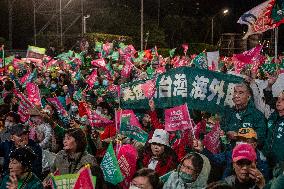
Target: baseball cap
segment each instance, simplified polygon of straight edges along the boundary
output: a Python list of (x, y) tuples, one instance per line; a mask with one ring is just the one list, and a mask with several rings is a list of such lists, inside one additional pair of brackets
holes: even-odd
[(255, 161), (256, 159), (256, 154), (255, 149), (252, 147), (253, 146), (247, 143), (243, 143), (238, 145), (233, 149), (233, 150), (232, 156), (233, 162), (236, 162), (243, 159), (246, 159), (250, 161)]
[(246, 138), (248, 139), (253, 138), (257, 139), (257, 134), (254, 130), (253, 128), (240, 128), (238, 132), (238, 136), (237, 134), (238, 137)]

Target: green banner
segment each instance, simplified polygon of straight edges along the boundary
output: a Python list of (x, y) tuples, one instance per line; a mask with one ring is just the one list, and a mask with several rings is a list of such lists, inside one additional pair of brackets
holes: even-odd
[[(232, 96), (233, 94), (235, 84), (243, 82), (243, 78), (233, 75), (220, 73), (198, 68), (186, 67), (181, 67), (179, 68), (173, 69), (165, 73), (158, 76), (156, 83), (156, 92), (154, 99), (156, 108), (167, 108), (181, 105), (187, 103), (189, 108), (214, 113), (223, 112), (226, 105), (233, 106)], [(126, 84), (122, 88), (121, 107), (124, 109), (148, 109), (148, 100), (143, 93), (141, 86), (146, 81), (141, 81)]]
[(148, 134), (142, 129), (137, 126), (134, 126), (130, 124), (130, 116), (122, 116), (121, 121), (120, 130), (121, 134), (122, 134), (130, 138), (134, 139), (139, 142), (146, 143), (148, 138)]
[[(57, 189), (73, 189), (76, 181), (79, 175), (80, 174), (63, 174), (65, 175), (53, 176), (51, 177), (53, 182), (53, 184), (52, 188)], [(96, 176), (92, 176), (93, 183), (96, 183)], [(95, 185), (94, 186), (95, 188)]]

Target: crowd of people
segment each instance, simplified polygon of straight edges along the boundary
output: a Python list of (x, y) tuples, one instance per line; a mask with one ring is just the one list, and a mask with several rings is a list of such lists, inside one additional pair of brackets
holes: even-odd
[[(214, 189), (280, 189), (284, 187), (284, 88), (278, 88), (277, 96), (273, 95), (274, 84), (282, 75), (279, 68), (272, 74), (248, 74), (247, 70), (243, 70), (244, 82), (236, 84), (233, 91), (233, 98), (234, 106), (226, 109), (225, 113), (215, 114), (209, 113), (204, 110), (190, 110), (193, 126), (202, 125), (203, 129), (197, 133), (193, 132), (195, 128), (168, 132), (165, 128), (162, 110), (158, 109), (153, 99), (149, 99), (149, 109), (139, 110), (136, 115), (141, 125), (141, 129), (148, 133), (149, 137), (146, 143), (139, 142), (120, 133), (117, 127), (115, 112), (120, 109), (120, 97), (111, 90), (114, 86), (119, 86), (128, 82), (156, 78), (159, 73), (160, 68), (164, 68), (164, 72), (174, 69), (173, 61), (176, 57), (164, 58), (158, 54), (156, 48), (143, 52), (142, 58), (140, 52), (136, 52), (133, 46), (105, 43), (92, 49), (75, 52), (71, 51), (57, 54), (47, 52), (44, 58), (39, 59), (14, 56), (12, 61), (4, 67), (0, 83), (0, 115), (1, 119), (0, 144), (0, 166), (1, 170), (0, 183), (0, 188), (17, 189), (30, 189), (51, 188), (50, 173), (60, 175), (78, 173), (83, 166), (89, 165), (93, 176), (96, 176), (96, 188), (108, 189), (115, 188), (144, 189), (199, 189), (203, 188)], [(106, 176), (100, 165), (111, 142), (117, 155), (123, 145), (131, 145), (137, 154), (134, 173), (126, 176), (130, 177), (130, 182), (114, 184), (105, 180)], [(218, 153), (213, 152), (204, 145), (203, 140), (216, 124), (220, 126), (219, 133), (220, 149)], [(94, 127), (86, 112), (90, 110), (113, 122)], [(29, 102), (28, 82), (39, 88), (40, 103), (37, 101)], [(121, 72), (129, 57), (133, 65), (129, 77), (125, 77)], [(191, 57), (185, 54), (180, 60), (185, 60), (181, 66), (196, 67)], [(227, 73), (231, 65), (225, 63), (217, 72)], [(90, 62), (101, 58), (108, 63), (104, 66)], [(48, 98), (56, 98), (60, 103), (61, 109), (51, 102)], [(97, 74), (91, 83), (87, 81), (95, 69)], [(114, 51), (121, 56), (116, 59)], [(273, 64), (281, 64), (276, 59)]]

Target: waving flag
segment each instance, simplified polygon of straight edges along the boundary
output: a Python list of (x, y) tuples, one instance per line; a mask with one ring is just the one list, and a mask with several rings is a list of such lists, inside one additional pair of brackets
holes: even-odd
[(240, 54), (234, 54), (232, 59), (234, 63), (236, 73), (240, 73), (240, 72), (247, 64), (251, 64), (259, 62), (260, 55), (261, 49), (262, 51), (262, 46), (260, 45), (257, 46), (251, 49)]
[(93, 178), (91, 172), (90, 167), (88, 166), (83, 167), (79, 172), (79, 175), (74, 185), (73, 189), (82, 189), (80, 188), (89, 189), (95, 189), (95, 184), (96, 178)]
[(187, 43), (183, 43), (185, 44), (182, 44), (182, 48), (185, 50), (183, 51), (185, 55), (186, 56), (188, 49), (189, 48)]
[(153, 80), (148, 80), (148, 81), (141, 85), (141, 88), (145, 96), (149, 99), (151, 99), (154, 95), (156, 91), (156, 87), (155, 86), (156, 82), (154, 78)]
[(215, 51), (213, 52), (207, 52), (207, 59), (208, 65), (208, 69), (214, 71), (218, 70), (219, 55), (219, 51)]
[(29, 110), (34, 108), (34, 105), (29, 101), (27, 97), (24, 97), (26, 96), (17, 90), (14, 90), (14, 94), (18, 97), (19, 100), (20, 98), (20, 105), (19, 103), (18, 113), (20, 116), (20, 118), (22, 122), (26, 122), (29, 118)]
[(276, 25), (275, 24), (271, 25), (271, 18), (268, 14), (271, 9), (271, 2), (274, 0), (268, 0), (248, 11), (242, 15), (239, 19), (237, 23), (242, 24), (244, 24), (248, 26), (248, 30), (243, 39), (245, 39), (250, 35), (260, 33), (262, 33), (270, 29), (272, 29), (276, 27)]
[(196, 56), (195, 57), (192, 61), (193, 64), (197, 67), (202, 69), (206, 69), (208, 68), (206, 54), (203, 52), (198, 55)]
[(87, 108), (87, 114), (90, 124), (92, 127), (97, 126), (95, 127), (101, 126), (105, 126), (109, 124), (113, 123), (113, 121), (103, 116), (98, 114), (97, 112), (93, 111), (89, 108)]
[(33, 83), (29, 83), (31, 82), (27, 83), (26, 90), (27, 88), (28, 99), (29, 99), (31, 103), (35, 104), (37, 106), (41, 106), (41, 102), (40, 91), (37, 85)]
[(106, 67), (106, 63), (105, 59), (101, 58), (102, 59), (98, 59), (91, 61), (91, 64), (94, 66), (96, 66), (105, 70), (107, 70)]
[(121, 76), (126, 78), (130, 77), (131, 71), (134, 66), (131, 62), (130, 59), (131, 58), (127, 58), (125, 61), (125, 63), (121, 71)]
[(191, 128), (192, 128), (192, 124), (188, 110), (186, 103), (185, 105), (177, 106), (173, 108), (167, 109), (165, 111), (165, 130), (170, 131), (185, 130)]
[(97, 74), (97, 70), (95, 70), (91, 73), (92, 74), (88, 76), (86, 80), (86, 82), (89, 86), (89, 88), (92, 88), (93, 87), (95, 82), (97, 81), (97, 76), (98, 78)]
[(272, 4), (272, 6), (268, 14), (271, 18), (271, 25), (274, 25), (275, 24), (277, 28), (280, 24), (284, 23), (284, 0), (272, 0), (270, 4), (271, 6)]
[(28, 46), (27, 54), (27, 58), (42, 59), (43, 59), (43, 58), (45, 54), (46, 50), (45, 48), (41, 48), (34, 46)]
[(124, 178), (121, 172), (113, 147), (112, 143), (110, 143), (104, 156), (102, 161), (100, 165), (101, 169), (103, 170), (104, 180), (113, 184), (113, 185), (117, 185), (118, 183), (122, 182)]

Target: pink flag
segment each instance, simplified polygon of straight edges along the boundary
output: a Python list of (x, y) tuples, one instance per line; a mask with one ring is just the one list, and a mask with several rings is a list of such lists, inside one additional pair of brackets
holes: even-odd
[(192, 128), (192, 124), (187, 106), (185, 103), (184, 105), (173, 107), (175, 108), (166, 109), (165, 112), (165, 130), (169, 131), (184, 130)]
[(138, 158), (138, 153), (135, 147), (129, 144), (125, 144), (127, 145), (124, 145), (120, 148), (117, 156), (118, 164), (122, 173), (122, 174), (124, 177), (125, 178), (122, 183), (120, 183), (123, 189), (128, 189), (133, 176), (136, 171), (136, 162)]
[(253, 48), (248, 51), (246, 51), (240, 54), (234, 54), (232, 59), (234, 63), (235, 71), (236, 73), (240, 73), (241, 70), (248, 64), (252, 64), (258, 56), (259, 56), (262, 49), (262, 45), (259, 45), (254, 48)]
[(29, 71), (28, 73), (27, 73), (21, 78), (20, 79), (21, 84), (24, 84), (26, 82), (30, 75)]
[(141, 85), (141, 88), (145, 96), (149, 99), (151, 99), (154, 95), (156, 90), (155, 83), (156, 85), (156, 81), (154, 80), (148, 80), (147, 82)]
[(84, 167), (79, 171), (79, 175), (77, 179), (73, 188), (74, 189), (82, 189), (80, 188), (89, 189), (95, 189), (95, 183), (93, 181), (91, 172), (90, 167)]
[(87, 108), (87, 114), (90, 124), (92, 127), (97, 126), (95, 127), (102, 126), (107, 126), (109, 124), (113, 123), (113, 121), (101, 115), (100, 115), (94, 111), (93, 111), (89, 108)]
[(28, 84), (27, 82), (26, 91), (27, 89), (28, 99), (29, 99), (31, 103), (35, 104), (37, 106), (41, 106), (41, 102), (40, 91), (37, 85), (33, 83), (29, 82)]
[(90, 74), (86, 80), (86, 82), (89, 86), (89, 88), (91, 88), (95, 85), (94, 84), (97, 80), (97, 70), (94, 70), (91, 74), (91, 76)]
[(188, 49), (188, 43), (184, 43), (183, 45), (182, 43), (182, 48), (185, 50), (183, 51), (186, 56)]
[(107, 70), (106, 65), (105, 59), (101, 58), (102, 59), (98, 59), (91, 61), (91, 64), (94, 66), (96, 66), (105, 70)]
[(158, 67), (156, 70), (156, 73), (161, 73), (159, 74), (166, 72), (166, 70), (164, 66), (160, 66), (162, 67)]
[(171, 64), (175, 67), (179, 67), (180, 56), (179, 58), (179, 56), (175, 56), (171, 61)]
[(115, 120), (116, 118), (115, 122), (116, 120), (116, 126), (117, 132), (119, 132), (121, 117), (124, 116), (130, 116), (130, 125), (135, 126), (142, 128), (142, 127), (139, 121), (138, 120), (138, 119), (134, 113), (133, 110), (118, 110), (117, 112), (116, 110)]
[(134, 47), (133, 45), (128, 45), (124, 50), (125, 54), (128, 54), (133, 55), (137, 52)]
[(26, 122), (29, 118), (29, 110), (34, 108), (34, 105), (27, 99), (29, 98), (27, 98), (20, 92), (16, 90), (14, 90), (14, 94), (20, 99), (21, 99), (18, 110), (18, 114), (20, 115), (20, 118), (22, 122)]
[(219, 123), (216, 123), (212, 129), (209, 133), (205, 135), (203, 142), (203, 143), (206, 148), (207, 149), (214, 154), (215, 154), (219, 153), (221, 149), (220, 140), (220, 135), (221, 131)]
[(182, 58), (175, 62), (174, 61), (174, 66), (175, 68), (185, 66), (187, 66), (189, 61), (184, 55)]
[(47, 98), (46, 100), (48, 101), (55, 106), (55, 107), (60, 113), (61, 114), (64, 116), (67, 116), (68, 114), (67, 112), (62, 105), (57, 97), (53, 98)]
[(131, 58), (127, 58), (125, 61), (125, 63), (121, 71), (121, 76), (127, 78), (130, 76), (131, 71), (134, 66), (131, 62), (130, 59)]
[(112, 43), (106, 42), (108, 43), (103, 44), (103, 49), (106, 53), (106, 55), (108, 55), (112, 47)]

